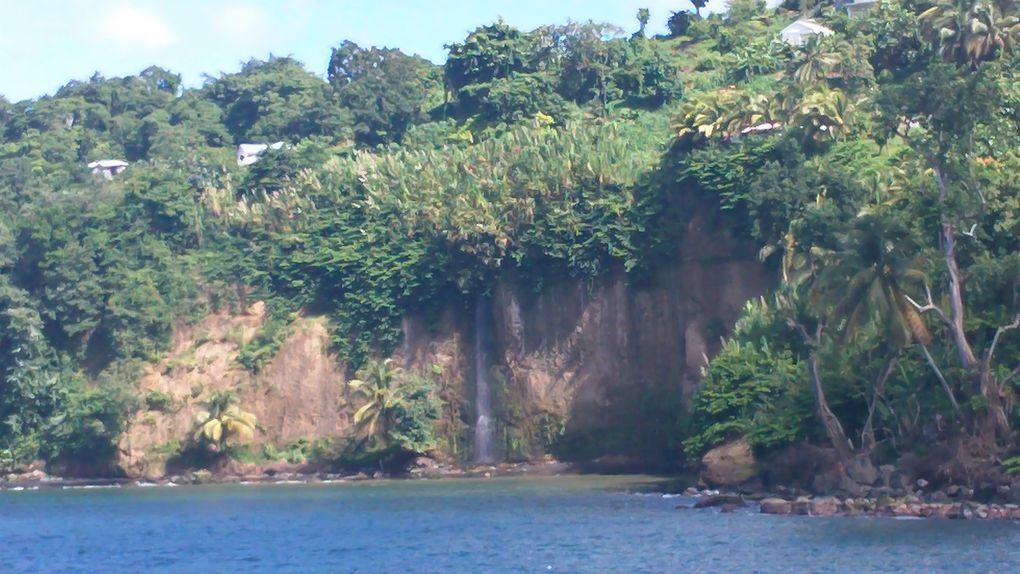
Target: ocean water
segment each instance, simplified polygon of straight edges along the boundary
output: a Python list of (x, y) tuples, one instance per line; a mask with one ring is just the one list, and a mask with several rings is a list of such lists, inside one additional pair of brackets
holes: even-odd
[(253, 485), (0, 492), (0, 572), (394, 572), (721, 572), (1020, 572), (1020, 527), (1017, 523), (769, 516), (751, 511), (723, 514), (710, 510), (676, 510), (691, 500), (648, 493), (648, 479), (637, 477), (559, 477), (479, 480), (395, 481), (307, 485)]

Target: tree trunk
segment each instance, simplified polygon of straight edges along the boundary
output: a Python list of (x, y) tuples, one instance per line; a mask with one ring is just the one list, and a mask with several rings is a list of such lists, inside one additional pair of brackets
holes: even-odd
[(987, 411), (982, 421), (983, 431), (990, 441), (1000, 437), (1005, 438), (1010, 435), (1010, 425), (1003, 402), (1001, 387), (987, 368), (980, 368), (981, 393), (987, 401)]
[(846, 433), (838, 419), (829, 407), (820, 379), (817, 362), (816, 354), (813, 350), (808, 360), (808, 369), (816, 400), (816, 405), (827, 434), (841, 462), (845, 464), (853, 457), (852, 445)]
[(944, 258), (949, 277), (948, 291), (950, 308), (949, 325), (950, 333), (964, 369), (974, 375), (979, 384), (981, 394), (987, 401), (986, 412), (980, 422), (980, 431), (994, 441), (997, 436), (1007, 436), (1010, 430), (1008, 419), (1003, 406), (1000, 386), (990, 372), (990, 366), (978, 360), (968, 340), (964, 326), (965, 310), (963, 299), (961, 275), (955, 253), (956, 231), (953, 224), (943, 220), (940, 240)]
[(932, 357), (926, 345), (919, 343), (921, 349), (926, 361), (942, 385), (946, 393), (958, 416), (962, 414), (959, 406), (951, 387)]
[(874, 447), (876, 443), (874, 432), (873, 420), (875, 411), (880, 397), (884, 395), (884, 389), (887, 381), (898, 361), (899, 357), (899, 352), (897, 354), (889, 358), (884, 368), (870, 390), (868, 409), (868, 414), (861, 437), (861, 450), (866, 453), (870, 452)]
[(962, 283), (959, 268), (955, 254), (956, 233), (954, 225), (943, 221), (940, 240), (943, 255), (949, 276), (949, 283), (948, 290), (950, 309), (949, 323), (951, 336), (956, 347), (963, 367), (969, 370), (977, 370), (978, 360), (967, 338), (964, 326), (964, 316), (965, 312), (962, 294)]

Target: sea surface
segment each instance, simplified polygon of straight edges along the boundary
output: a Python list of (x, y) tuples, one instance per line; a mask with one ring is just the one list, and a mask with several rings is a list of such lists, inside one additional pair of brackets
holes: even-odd
[(711, 510), (676, 509), (692, 500), (649, 492), (656, 489), (648, 477), (550, 477), (479, 480), (397, 481), (296, 485), (242, 485), (0, 492), (0, 572), (221, 572), (241, 574), (253, 572), (560, 572), (813, 572), (836, 573), (887, 572), (1020, 572), (1020, 525), (1015, 523), (857, 518), (820, 518), (760, 515), (752, 510), (727, 515)]

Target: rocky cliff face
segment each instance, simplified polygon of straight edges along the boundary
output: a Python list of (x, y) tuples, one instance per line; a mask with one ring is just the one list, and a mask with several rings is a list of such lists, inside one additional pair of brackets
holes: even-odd
[[(488, 347), (490, 381), (494, 381), (495, 451), (499, 458), (526, 458), (552, 451), (564, 457), (589, 458), (606, 455), (652, 458), (668, 455), (680, 414), (695, 389), (699, 369), (715, 351), (747, 300), (764, 292), (773, 279), (749, 252), (703, 228), (700, 218), (694, 218), (675, 254), (640, 284), (633, 283), (618, 270), (590, 284), (567, 280), (533, 293), (522, 277), (509, 272), (495, 285), (487, 302), (491, 333), (476, 333), (474, 299), (450, 303), (434, 324), (412, 315), (403, 320), (404, 341), (393, 357), (403, 368), (441, 371), (437, 391), (446, 402), (440, 433), (447, 438), (446, 453), (463, 460), (470, 458), (476, 375), (473, 355), (479, 335)], [(299, 438), (345, 435), (351, 433), (351, 409), (344, 400), (344, 368), (328, 351), (328, 335), (323, 319), (299, 319), (276, 357), (257, 375), (237, 365), (238, 347), (253, 336), (263, 320), (259, 303), (242, 316), (214, 316), (193, 327), (180, 329), (169, 357), (151, 368), (140, 383), (143, 397), (156, 390), (173, 398), (172, 408), (139, 413), (121, 444), (123, 468), (133, 475), (161, 473), (161, 453), (186, 440), (202, 399), (215, 390), (235, 389), (246, 409), (255, 413), (264, 430), (256, 440), (280, 445)]]
[(589, 285), (571, 280), (547, 287), (538, 295), (521, 286), (521, 278), (508, 275), (496, 286), (491, 304), (495, 369), (502, 383), (497, 419), (501, 428), (503, 457), (532, 457), (550, 449), (563, 457), (588, 459), (612, 454), (653, 461), (675, 454), (679, 419), (696, 387), (700, 369), (717, 350), (748, 299), (762, 294), (773, 280), (756, 258), (736, 243), (720, 239), (724, 234), (704, 228), (704, 218), (694, 217), (673, 259), (660, 265), (651, 277), (639, 283), (630, 282), (627, 275), (617, 270)]
[(328, 350), (329, 336), (323, 320), (316, 318), (301, 318), (291, 326), (290, 335), (271, 362), (258, 373), (249, 372), (237, 362), (240, 347), (256, 334), (264, 319), (264, 305), (256, 303), (240, 316), (213, 315), (196, 325), (176, 329), (172, 350), (164, 360), (148, 368), (139, 383), (141, 397), (152, 403), (151, 397), (167, 397), (170, 404), (136, 413), (121, 441), (119, 465), (131, 476), (161, 476), (167, 457), (188, 441), (194, 428), (196, 415), (212, 392), (231, 390), (236, 392), (243, 407), (256, 415), (261, 429), (256, 434), (255, 444), (268, 443), (283, 445), (299, 438), (337, 436), (350, 433), (350, 417), (344, 401), (342, 368)]

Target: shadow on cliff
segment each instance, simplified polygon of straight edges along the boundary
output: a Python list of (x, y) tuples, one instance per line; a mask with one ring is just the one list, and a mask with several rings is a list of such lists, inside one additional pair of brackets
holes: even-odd
[(684, 462), (681, 442), (680, 423), (684, 410), (681, 389), (670, 389), (664, 386), (641, 383), (629, 388), (616, 388), (607, 396), (597, 425), (578, 425), (568, 422), (561, 437), (551, 445), (550, 451), (558, 459), (573, 463), (583, 471), (603, 473), (630, 473), (635, 472), (674, 473), (682, 469)]

